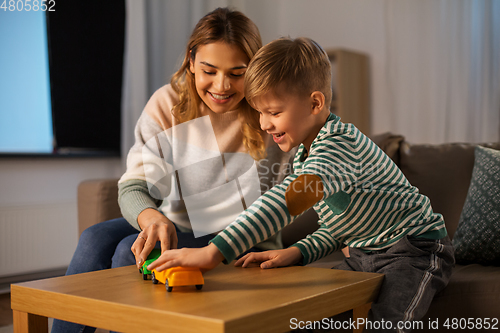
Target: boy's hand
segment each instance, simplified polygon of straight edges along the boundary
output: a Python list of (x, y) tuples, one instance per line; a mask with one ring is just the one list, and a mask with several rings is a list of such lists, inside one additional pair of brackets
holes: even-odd
[(202, 248), (190, 248), (174, 249), (163, 252), (159, 258), (148, 266), (148, 270), (156, 269), (158, 272), (171, 267), (181, 266), (188, 267), (198, 267), (203, 272), (213, 269), (221, 262), (224, 260), (224, 257), (215, 245), (212, 243)]
[(260, 267), (264, 269), (278, 267), (289, 266), (297, 263), (302, 260), (303, 257), (298, 247), (291, 247), (286, 249), (276, 250), (272, 250), (261, 252), (255, 252), (249, 253), (243, 257), (236, 261), (235, 266), (250, 267), (255, 263), (260, 263)]

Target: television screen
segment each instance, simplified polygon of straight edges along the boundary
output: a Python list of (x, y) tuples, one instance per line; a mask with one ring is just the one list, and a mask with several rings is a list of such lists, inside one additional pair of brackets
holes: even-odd
[(21, 1), (12, 2), (16, 6), (0, 6), (0, 156), (22, 154), (38, 154), (56, 156), (81, 155), (118, 156), (120, 152), (121, 103), (125, 33), (125, 0), (109, 0), (99, 4), (99, 10), (81, 1), (52, 2), (51, 10), (28, 10)]
[(49, 65), (47, 42), (46, 17), (43, 11), (8, 11), (0, 10), (0, 153), (51, 153), (53, 149), (53, 142), (50, 90)]

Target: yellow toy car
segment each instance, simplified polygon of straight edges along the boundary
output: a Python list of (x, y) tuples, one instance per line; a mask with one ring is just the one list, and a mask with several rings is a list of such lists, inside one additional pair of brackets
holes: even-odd
[(171, 292), (173, 287), (195, 285), (198, 290), (202, 289), (204, 283), (204, 279), (201, 272), (199, 268), (193, 267), (184, 267), (179, 266), (175, 267), (169, 268), (162, 271), (158, 271), (155, 269), (152, 270), (152, 280), (155, 285), (159, 282), (164, 283), (168, 292)]

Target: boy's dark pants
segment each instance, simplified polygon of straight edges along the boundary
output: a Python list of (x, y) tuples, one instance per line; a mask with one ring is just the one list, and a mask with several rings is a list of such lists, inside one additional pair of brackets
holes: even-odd
[[(426, 313), (436, 293), (442, 290), (448, 283), (454, 263), (454, 252), (449, 237), (438, 240), (410, 237), (401, 238), (402, 239), (388, 249), (366, 253), (358, 249), (349, 248), (350, 257), (345, 259), (342, 263), (333, 268), (337, 269), (379, 273), (386, 274), (377, 299), (373, 304), (368, 316), (365, 332), (409, 332), (410, 330), (396, 330), (398, 322), (412, 322), (420, 320)], [(388, 321), (392, 323), (392, 329), (382, 329), (391, 325)], [(406, 323), (407, 328), (413, 325)], [(386, 325), (382, 326), (382, 320)]]

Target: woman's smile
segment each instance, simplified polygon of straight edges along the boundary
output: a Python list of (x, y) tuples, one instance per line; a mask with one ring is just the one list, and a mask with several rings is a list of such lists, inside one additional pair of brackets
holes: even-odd
[(230, 99), (236, 94), (219, 94), (208, 91), (207, 91), (208, 93), (213, 99), (216, 103), (226, 103), (230, 101)]

